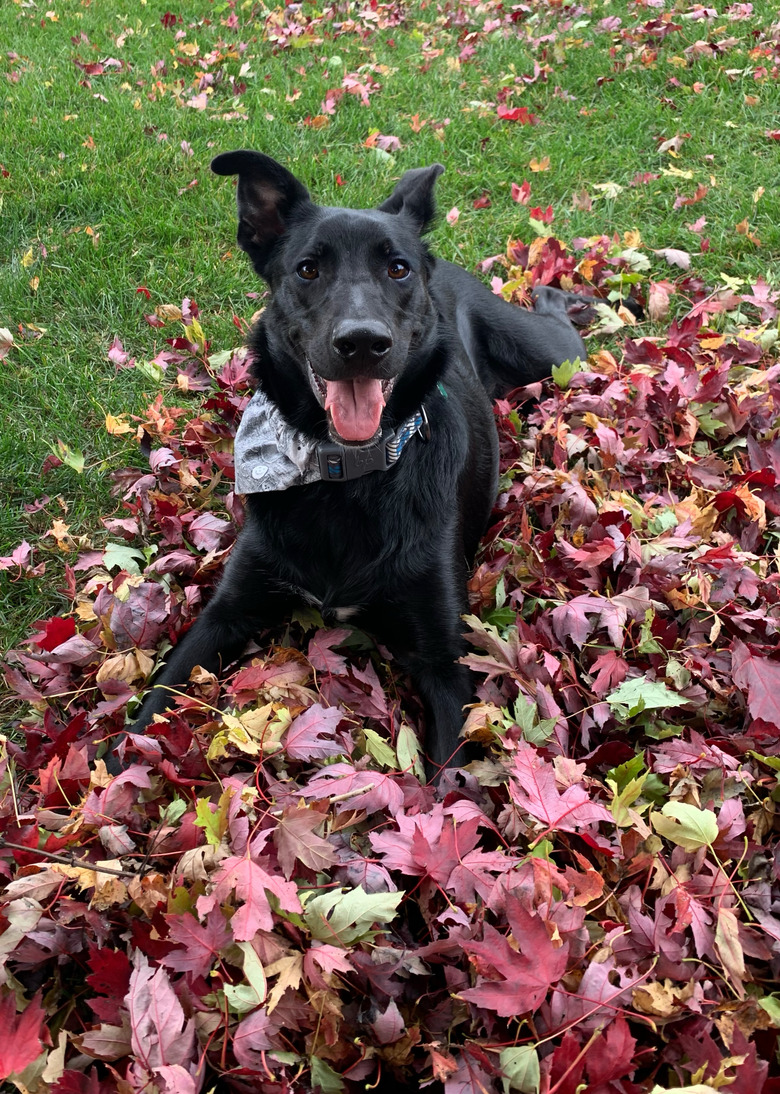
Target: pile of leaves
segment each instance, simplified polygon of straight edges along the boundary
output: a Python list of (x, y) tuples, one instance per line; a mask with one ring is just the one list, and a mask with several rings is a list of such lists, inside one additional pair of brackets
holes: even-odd
[[(164, 376), (165, 388), (140, 421), (111, 422), (141, 442), (135, 467), (114, 475), (122, 513), (104, 521), (111, 540), (66, 568), (72, 612), (41, 621), (25, 645), (8, 656), (5, 678), (27, 712), (3, 754), (0, 802), (3, 931), (0, 1074), (21, 1091), (73, 1094), (415, 1090), (627, 1094), (692, 1085), (747, 1094), (777, 1089), (780, 864), (775, 813), (780, 765), (780, 575), (780, 365), (773, 362), (778, 295), (763, 284), (710, 291), (693, 276), (650, 282), (650, 260), (638, 238), (560, 241), (545, 235), (489, 260), (494, 290), (522, 305), (534, 283), (594, 288), (604, 296), (634, 292), (656, 321), (637, 328), (629, 310), (600, 309), (599, 327), (623, 340), (614, 354), (594, 335), (589, 362), (556, 368), (553, 380), (497, 405), (503, 483), (472, 587), (468, 662), (480, 684), (466, 732), (484, 746), (484, 757), (433, 789), (422, 778), (420, 710), (407, 682), (365, 636), (302, 616), (262, 636), (227, 680), (198, 671), (171, 715), (128, 744), (125, 771), (111, 779), (101, 758), (156, 661), (197, 614), (217, 578), (241, 518), (241, 500), (232, 493), (232, 436), (249, 395), (245, 351), (211, 353), (193, 304), (158, 309), (149, 321), (183, 320), (185, 330), (151, 363), (135, 364), (116, 340), (111, 360)], [(14, 580), (35, 579), (31, 549), (25, 544), (0, 564)]]

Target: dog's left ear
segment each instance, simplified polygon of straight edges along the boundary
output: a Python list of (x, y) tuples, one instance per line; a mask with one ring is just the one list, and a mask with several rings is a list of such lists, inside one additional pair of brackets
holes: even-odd
[(436, 181), (445, 169), (439, 162), (427, 167), (409, 170), (401, 178), (390, 197), (378, 207), (379, 211), (394, 214), (403, 213), (412, 219), (421, 233), (427, 230), (435, 215), (435, 202), (433, 194)]
[(258, 273), (264, 278), (275, 246), (287, 230), (292, 215), (303, 207), (312, 204), (306, 187), (282, 165), (263, 153), (247, 150), (239, 150), (219, 155), (211, 161), (211, 170), (220, 175), (238, 175), (237, 198), (239, 226), (237, 236), (239, 245), (250, 257)]

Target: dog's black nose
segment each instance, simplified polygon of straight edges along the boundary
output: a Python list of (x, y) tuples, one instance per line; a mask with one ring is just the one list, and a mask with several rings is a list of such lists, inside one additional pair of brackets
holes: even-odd
[(363, 321), (341, 320), (334, 329), (332, 344), (335, 351), (342, 359), (369, 362), (376, 362), (386, 355), (392, 347), (394, 341), (390, 330), (383, 322), (368, 320)]

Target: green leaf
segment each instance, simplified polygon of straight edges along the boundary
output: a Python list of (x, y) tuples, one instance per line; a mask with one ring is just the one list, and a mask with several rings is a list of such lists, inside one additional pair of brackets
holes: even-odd
[(251, 943), (246, 941), (236, 943), (243, 956), (243, 966), (246, 979), (256, 998), (255, 1005), (261, 1005), (266, 1001), (268, 987), (265, 973), (261, 962)]
[(380, 736), (376, 731), (367, 728), (363, 731), (365, 738), (367, 751), (381, 766), (390, 768), (396, 771), (397, 767), (396, 757), (392, 748), (385, 739)]
[(221, 369), (229, 361), (233, 354), (234, 350), (224, 350), (222, 351), (216, 352), (208, 356), (208, 363), (215, 369)]
[(505, 606), (488, 611), (483, 616), (483, 621), (488, 623), (496, 627), (501, 631), (505, 631), (508, 627), (516, 625), (517, 621), (517, 612), (512, 606)]
[(509, 1090), (516, 1091), (520, 1094), (538, 1094), (540, 1083), (540, 1069), (537, 1051), (534, 1045), (524, 1045), (503, 1049), (499, 1055), (500, 1064), (504, 1094), (509, 1094)]
[(677, 801), (672, 801), (665, 804), (660, 813), (651, 813), (651, 819), (654, 827), (659, 834), (688, 851), (694, 851), (704, 846), (711, 846), (718, 836), (717, 820), (714, 813), (708, 810), (701, 810), (689, 804)]
[[(608, 804), (618, 826), (627, 828), (633, 826), (634, 820), (629, 812), (630, 808), (642, 794), (645, 782), (649, 774), (646, 772), (636, 778), (632, 779), (620, 790), (612, 779), (607, 778), (607, 784), (613, 792), (613, 800)], [(648, 803), (641, 807), (636, 811), (641, 812), (649, 807)]]
[(646, 709), (663, 709), (687, 704), (689, 701), (660, 682), (647, 680), (646, 676), (626, 680), (605, 699), (615, 712), (631, 718)]
[(673, 509), (667, 507), (659, 510), (648, 520), (647, 528), (649, 533), (654, 536), (660, 535), (665, 531), (669, 530), (677, 526), (679, 522), (676, 514)]
[(567, 388), (573, 376), (580, 372), (585, 370), (585, 366), (580, 358), (576, 358), (572, 361), (566, 360), (559, 365), (552, 365), (552, 377), (556, 385), (561, 389)]
[(142, 361), (136, 363), (136, 371), (156, 384), (162, 382), (164, 376), (164, 372), (162, 368), (151, 361)]
[(223, 987), (223, 993), (228, 1002), (230, 1010), (237, 1015), (243, 1015), (255, 1009), (258, 1005), (257, 994), (253, 987), (248, 984), (233, 985), (225, 983)]
[(631, 781), (637, 778), (642, 772), (645, 766), (643, 753), (637, 753), (631, 759), (612, 769), (607, 774), (607, 778), (615, 785), (618, 790), (622, 790)]
[(780, 771), (780, 757), (774, 756), (766, 756), (750, 749), (749, 754), (751, 757), (764, 764), (774, 771)]
[(327, 943), (348, 946), (360, 939), (372, 936), (375, 923), (388, 924), (395, 916), (399, 904), (403, 896), (403, 892), (368, 894), (360, 885), (356, 889), (331, 891), (310, 898), (304, 902), (304, 917), (314, 938)]
[(421, 756), (419, 741), (415, 732), (408, 724), (402, 723), (399, 729), (396, 740), (396, 751), (399, 769), (403, 771), (410, 770), (419, 778), (425, 780), (425, 774)]
[(310, 1059), (312, 1085), (314, 1089), (319, 1089), (325, 1094), (339, 1094), (346, 1089), (340, 1076), (324, 1061), (314, 1055)]
[(758, 1004), (768, 1015), (773, 1024), (776, 1028), (780, 1028), (780, 996), (772, 994), (758, 999)]
[(137, 575), (141, 573), (141, 567), (139, 563), (146, 563), (146, 558), (142, 551), (120, 543), (109, 542), (104, 549), (103, 564), (109, 570), (116, 568), (123, 570), (130, 574)]
[(196, 803), (196, 819), (193, 823), (197, 826), (203, 828), (208, 843), (216, 848), (220, 843), (227, 830), (228, 822), (228, 807), (233, 792), (228, 790), (221, 795), (217, 810), (212, 810), (212, 804), (206, 799), (198, 799)]
[(83, 452), (77, 448), (69, 446), (62, 441), (58, 439), (56, 443), (56, 448), (51, 448), (55, 455), (59, 457), (65, 465), (69, 466), (78, 473), (82, 474), (84, 470), (85, 460)]
[(175, 825), (187, 811), (189, 807), (188, 803), (183, 800), (177, 798), (172, 801), (162, 810), (160, 815), (162, 823), (166, 825)]

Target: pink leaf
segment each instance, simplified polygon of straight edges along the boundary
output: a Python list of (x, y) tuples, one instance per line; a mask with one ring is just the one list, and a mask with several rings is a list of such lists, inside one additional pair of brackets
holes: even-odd
[(306, 760), (329, 757), (344, 754), (349, 748), (349, 736), (344, 734), (337, 735), (337, 727), (344, 719), (344, 711), (336, 707), (324, 707), (319, 704), (314, 704), (294, 719), (285, 737), (284, 746), (290, 758)]
[(236, 941), (247, 941), (252, 939), (258, 930), (272, 930), (274, 921), (267, 891), (276, 896), (282, 909), (291, 912), (302, 912), (295, 884), (270, 873), (247, 857), (232, 857), (225, 860), (214, 879), (215, 887), (210, 895), (201, 897), (197, 901), (198, 913), (204, 916), (226, 900), (233, 891), (242, 904), (231, 919), (231, 927)]
[(143, 957), (131, 976), (129, 989), (125, 1001), (130, 1017), (132, 1050), (135, 1056), (150, 1071), (167, 1064), (185, 1064), (193, 1061), (195, 1048), (195, 1023), (185, 1018), (184, 1011), (163, 968), (152, 969)]
[(732, 645), (732, 671), (734, 682), (747, 693), (748, 708), (753, 718), (762, 720), (772, 726), (780, 736), (780, 662), (755, 653), (752, 648), (737, 639)]

